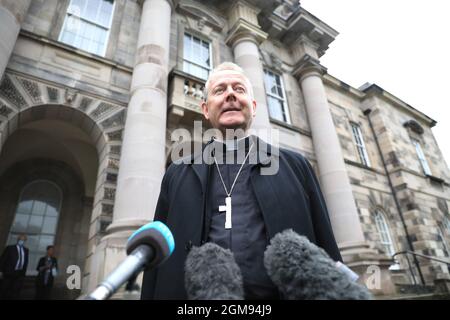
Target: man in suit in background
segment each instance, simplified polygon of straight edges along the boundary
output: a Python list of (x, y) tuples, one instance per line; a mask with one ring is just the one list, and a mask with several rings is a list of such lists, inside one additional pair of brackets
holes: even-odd
[(47, 255), (40, 258), (37, 268), (38, 274), (36, 280), (36, 293), (35, 300), (47, 300), (51, 299), (51, 291), (53, 286), (54, 276), (56, 276), (58, 266), (57, 265), (57, 260), (54, 256), (54, 245), (47, 246)]
[(18, 238), (17, 244), (8, 246), (4, 250), (0, 258), (0, 270), (3, 274), (3, 287), (1, 293), (1, 299), (17, 299), (20, 297), (20, 293), (27, 268), (29, 251), (24, 245), (27, 238), (26, 234), (21, 234)]

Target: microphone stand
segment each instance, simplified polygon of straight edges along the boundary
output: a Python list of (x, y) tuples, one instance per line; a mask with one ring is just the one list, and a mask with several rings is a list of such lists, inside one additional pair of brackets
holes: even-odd
[(107, 278), (91, 293), (80, 300), (104, 300), (108, 299), (127, 281), (126, 289), (128, 290), (135, 288), (135, 282), (138, 275), (141, 272), (145, 265), (150, 259), (154, 252), (153, 248), (147, 245), (141, 245), (134, 250), (113, 272), (109, 274)]

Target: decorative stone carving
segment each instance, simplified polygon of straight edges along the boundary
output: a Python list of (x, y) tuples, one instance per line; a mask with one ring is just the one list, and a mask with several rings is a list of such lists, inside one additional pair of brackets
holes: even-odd
[(110, 154), (119, 155), (120, 155), (121, 150), (121, 146), (119, 145), (114, 145), (116, 146), (111, 146), (110, 149)]
[(65, 92), (65, 103), (69, 104), (70, 105), (75, 100), (77, 93), (78, 92), (67, 88)]
[(118, 159), (110, 158), (108, 162), (108, 168), (110, 169), (117, 170), (119, 169), (119, 165), (120, 161)]
[(13, 110), (9, 108), (5, 105), (0, 102), (0, 116), (8, 117), (8, 116)]
[(125, 110), (122, 110), (111, 117), (101, 122), (102, 127), (105, 129), (107, 129), (111, 127), (119, 126), (123, 126), (125, 123)]
[(115, 131), (107, 133), (107, 135), (110, 141), (122, 141), (123, 135), (123, 130), (119, 130)]
[(199, 30), (201, 31), (205, 25), (205, 24), (207, 20), (205, 17), (201, 17), (198, 21), (197, 25)]
[(86, 111), (87, 109), (93, 101), (92, 99), (85, 97), (84, 97), (81, 99), (80, 106), (77, 108), (82, 111)]
[(54, 103), (58, 103), (59, 101), (59, 93), (58, 89), (51, 87), (47, 87), (47, 91), (49, 100), (49, 102)]
[(35, 104), (42, 104), (43, 102), (41, 98), (41, 93), (37, 83), (36, 82), (21, 78), (18, 78), (23, 87), (32, 100)]
[(214, 14), (204, 6), (196, 1), (184, 1), (178, 5), (177, 9), (180, 13), (184, 13), (197, 19), (198, 23), (197, 27), (201, 31), (205, 25), (214, 29), (219, 32), (223, 29), (225, 25), (225, 21), (219, 17)]
[(0, 85), (0, 95), (2, 96), (12, 104), (16, 106), (20, 109), (21, 109), (27, 106), (27, 102), (26, 101), (15, 86), (11, 79), (10, 79), (8, 75), (5, 75), (1, 84)]
[(102, 102), (103, 103), (100, 103), (98, 107), (90, 113), (90, 115), (93, 119), (97, 121), (99, 119), (104, 117), (106, 115), (104, 114), (110, 113), (117, 109), (117, 107), (111, 104), (106, 103)]
[(104, 191), (104, 197), (105, 199), (114, 201), (115, 197), (115, 189), (111, 188), (105, 188)]

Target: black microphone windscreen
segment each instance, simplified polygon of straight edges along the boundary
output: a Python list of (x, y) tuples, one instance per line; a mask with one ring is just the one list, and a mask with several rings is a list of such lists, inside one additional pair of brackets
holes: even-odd
[(193, 247), (188, 254), (185, 264), (185, 287), (189, 300), (243, 300), (244, 295), (242, 275), (231, 251), (223, 248), (213, 243), (207, 243), (200, 247)]
[(300, 300), (335, 300), (339, 299), (352, 300), (366, 300), (372, 298), (370, 292), (363, 286), (353, 281), (342, 271), (336, 267), (336, 262), (331, 259), (325, 251), (312, 243), (305, 237), (299, 235), (292, 230), (286, 230), (274, 236), (266, 250), (264, 256), (264, 263), (269, 276), (287, 299)]

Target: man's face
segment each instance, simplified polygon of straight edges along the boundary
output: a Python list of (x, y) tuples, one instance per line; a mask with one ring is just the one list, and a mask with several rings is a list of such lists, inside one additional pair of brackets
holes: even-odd
[(202, 103), (202, 108), (205, 118), (210, 121), (212, 126), (218, 129), (224, 133), (226, 129), (241, 129), (246, 130), (250, 127), (252, 120), (256, 113), (256, 101), (251, 98), (249, 91), (249, 85), (243, 75), (236, 71), (232, 70), (225, 70), (214, 73), (209, 81), (208, 96), (207, 101)]

